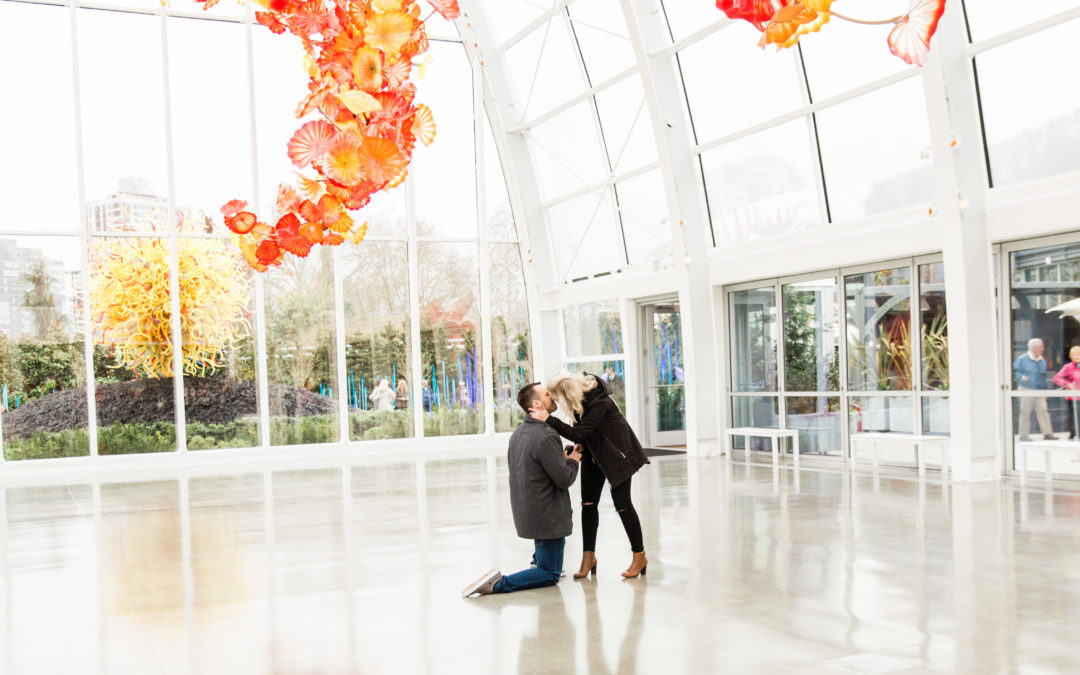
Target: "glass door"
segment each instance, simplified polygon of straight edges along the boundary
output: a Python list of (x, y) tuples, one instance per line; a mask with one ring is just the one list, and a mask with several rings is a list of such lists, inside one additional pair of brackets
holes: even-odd
[(645, 350), (644, 367), (647, 386), (645, 408), (647, 412), (649, 433), (648, 444), (652, 446), (686, 446), (686, 406), (681, 322), (678, 302), (644, 305)]
[[(1011, 468), (1016, 471), (1020, 462), (1018, 444), (1032, 441), (1076, 443), (1080, 426), (1080, 397), (1075, 392), (1080, 386), (1080, 244), (1074, 234), (1012, 243), (1003, 246), (1000, 271), (1007, 285), (999, 312), (1005, 320), (1002, 329), (1002, 363), (1006, 396), (1005, 417), (1007, 454), (1012, 451)], [(1075, 455), (1033, 450), (1028, 452), (1028, 472), (1041, 477), (1048, 457), (1051, 463), (1050, 470), (1056, 479), (1080, 477), (1080, 465)]]

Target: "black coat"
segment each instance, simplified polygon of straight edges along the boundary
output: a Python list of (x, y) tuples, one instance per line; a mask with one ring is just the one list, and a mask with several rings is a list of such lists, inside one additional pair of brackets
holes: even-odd
[(571, 426), (554, 417), (548, 417), (547, 422), (564, 438), (583, 445), (587, 453), (596, 463), (613, 487), (625, 482), (644, 465), (650, 463), (630, 425), (610, 395), (610, 390), (603, 380), (597, 377), (597, 387), (584, 395), (582, 415), (575, 415), (575, 424)]

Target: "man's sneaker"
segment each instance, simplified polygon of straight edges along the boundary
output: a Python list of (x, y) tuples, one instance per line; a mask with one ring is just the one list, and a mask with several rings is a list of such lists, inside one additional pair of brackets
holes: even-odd
[(503, 576), (498, 569), (491, 569), (474, 582), (463, 589), (462, 594), (463, 598), (475, 595), (487, 595), (492, 593), (496, 584)]

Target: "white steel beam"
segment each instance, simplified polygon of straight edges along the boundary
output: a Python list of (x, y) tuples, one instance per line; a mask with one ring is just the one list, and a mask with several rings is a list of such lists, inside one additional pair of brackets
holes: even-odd
[(546, 234), (537, 179), (526, 140), (522, 134), (508, 133), (506, 128), (519, 122), (522, 116), (511, 82), (510, 75), (501, 52), (491, 47), (494, 42), (487, 27), (480, 0), (461, 0), (462, 16), (457, 22), (465, 49), (480, 62), (483, 88), (483, 99), (502, 166), (519, 240), (519, 248), (526, 286), (526, 294), (529, 307), (531, 350), (535, 375), (547, 373), (557, 366), (558, 358), (543, 352), (543, 318), (539, 312), (538, 287), (549, 288), (555, 284), (554, 258)]
[(168, 43), (168, 18), (163, 4), (160, 8), (161, 57), (163, 97), (168, 211), (166, 215), (166, 225), (168, 229), (170, 318), (173, 359), (173, 378), (176, 448), (179, 453), (186, 453), (186, 419), (184, 405), (183, 340), (178, 261), (179, 235), (177, 228), (178, 223), (174, 222), (176, 212), (175, 183)]
[(673, 258), (679, 281), (680, 318), (682, 323), (686, 380), (686, 424), (688, 453), (699, 455), (714, 455), (721, 447), (718, 409), (721, 403), (717, 381), (718, 374), (715, 341), (725, 339), (723, 334), (716, 335), (712, 312), (713, 301), (709, 280), (708, 252), (711, 248), (708, 219), (701, 198), (703, 187), (698, 179), (682, 93), (677, 82), (681, 81), (672, 56), (663, 53), (652, 55), (662, 46), (670, 44), (670, 37), (663, 25), (662, 11), (657, 0), (621, 0), (649, 108), (660, 161), (670, 217)]
[(965, 52), (966, 30), (961, 6), (956, 2), (947, 4), (923, 78), (932, 143), (938, 197), (937, 216), (942, 235), (942, 249), (949, 314), (951, 429), (952, 479), (959, 481), (993, 480), (998, 476), (997, 455), (1002, 443), (995, 420), (1000, 407), (995, 371), (987, 365), (987, 355), (996, 353), (992, 256), (986, 216), (987, 177), (976, 87), (970, 58)]

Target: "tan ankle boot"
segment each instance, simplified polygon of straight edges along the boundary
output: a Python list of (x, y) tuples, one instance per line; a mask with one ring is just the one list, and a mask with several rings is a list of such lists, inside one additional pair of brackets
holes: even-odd
[(579, 571), (573, 575), (573, 579), (579, 579), (587, 577), (590, 573), (595, 575), (597, 566), (595, 552), (591, 551), (584, 551)]
[(646, 573), (648, 561), (643, 550), (641, 553), (634, 553), (630, 567), (626, 571), (622, 573), (622, 576), (626, 578), (635, 578), (640, 574), (644, 576)]

